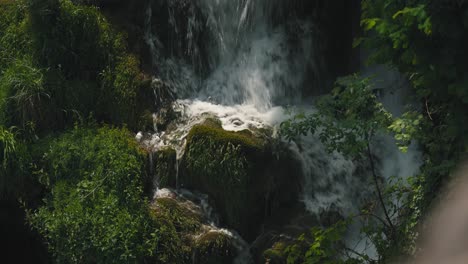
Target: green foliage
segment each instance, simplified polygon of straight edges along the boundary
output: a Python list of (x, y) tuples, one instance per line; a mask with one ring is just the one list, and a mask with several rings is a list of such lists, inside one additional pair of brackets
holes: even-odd
[[(452, 170), (468, 149), (468, 129), (466, 112), (468, 101), (467, 77), (468, 65), (466, 61), (468, 54), (466, 49), (468, 32), (468, 6), (462, 1), (438, 1), (418, 0), (402, 1), (380, 0), (364, 0), (362, 4), (362, 16), (361, 25), (365, 32), (364, 36), (355, 41), (355, 45), (362, 45), (370, 51), (369, 63), (388, 64), (396, 68), (407, 77), (414, 91), (415, 99), (421, 102), (421, 109), (413, 109), (389, 123), (384, 122), (388, 129), (393, 132), (401, 150), (406, 151), (411, 141), (417, 140), (424, 152), (424, 162), (421, 175), (405, 185), (395, 184), (392, 191), (385, 194), (399, 200), (398, 225), (397, 232), (400, 239), (394, 243), (385, 243), (386, 237), (381, 231), (384, 226), (377, 224), (367, 225), (364, 232), (372, 236), (379, 252), (386, 258), (396, 255), (415, 253), (414, 242), (417, 236), (416, 226), (442, 186), (450, 177)], [(291, 139), (295, 134), (308, 132), (311, 128), (324, 127), (317, 130), (323, 141), (332, 149), (342, 149), (345, 154), (362, 152), (361, 139), (346, 134), (350, 131), (356, 131), (355, 126), (346, 124), (347, 118), (343, 118), (344, 125), (327, 121), (323, 123), (327, 118), (298, 116), (295, 120), (283, 124), (284, 134)], [(335, 111), (341, 111), (340, 106), (328, 104)], [(373, 119), (357, 118), (356, 122), (365, 122)], [(394, 203), (386, 203), (390, 205), (389, 211), (395, 211)], [(369, 129), (369, 125), (355, 125)], [(347, 104), (353, 105), (352, 101), (348, 99)], [(335, 112), (333, 116), (340, 117)], [(339, 128), (346, 127), (345, 131)]]
[(301, 134), (306, 135), (308, 132), (317, 133), (320, 139), (325, 145), (329, 151), (337, 151), (353, 158), (365, 156), (367, 146), (375, 134), (386, 129), (392, 123), (392, 116), (383, 107), (374, 94), (369, 83), (370, 78), (362, 78), (356, 74), (336, 80), (337, 86), (330, 95), (323, 96), (316, 104), (317, 112), (308, 116), (301, 114), (296, 116), (291, 120), (286, 121), (281, 124), (281, 131), (283, 136), (292, 141), (296, 136)]
[(143, 81), (140, 76), (139, 63), (136, 57), (129, 55), (119, 58), (114, 69), (110, 68), (106, 68), (100, 75), (103, 89), (99, 103), (105, 106), (105, 114), (112, 120), (117, 123), (134, 122), (130, 124), (135, 126), (137, 112), (138, 97), (139, 90), (143, 85)]
[(24, 128), (28, 122), (36, 121), (40, 121), (42, 106), (50, 97), (46, 92), (44, 86), (44, 76), (40, 69), (36, 68), (32, 65), (30, 60), (25, 58), (25, 59), (14, 61), (3, 73), (0, 77), (0, 90), (3, 98), (2, 107), (4, 116), (1, 120), (5, 123), (16, 123)]
[(24, 187), (28, 170), (28, 166), (30, 161), (30, 157), (27, 152), (25, 145), (20, 141), (18, 141), (13, 130), (0, 126), (0, 195), (0, 199), (12, 199), (21, 197), (23, 195)]
[[(400, 1), (385, 1), (378, 1), (385, 8), (375, 9), (375, 1), (365, 1), (363, 5), (363, 21), (371, 19), (380, 21), (376, 27), (371, 29), (364, 39), (363, 44), (374, 51), (370, 61), (393, 64), (410, 80), (418, 98), (423, 104), (423, 112), (424, 123), (421, 132), (414, 136), (426, 148), (427, 161), (433, 164), (444, 163), (449, 160), (457, 161), (462, 153), (466, 153), (468, 140), (466, 136), (468, 131), (466, 111), (468, 102), (467, 78), (466, 73), (468, 66), (465, 61), (468, 55), (466, 50), (468, 30), (468, 25), (465, 21), (467, 6), (461, 3), (450, 3), (450, 1), (436, 1), (414, 0), (407, 3)], [(447, 176), (451, 171), (448, 165), (448, 170), (432, 171), (431, 166), (425, 166), (429, 177), (440, 183), (441, 177)], [(401, 38), (406, 39), (405, 43), (412, 45), (398, 45)], [(431, 187), (435, 188), (440, 184), (436, 183)]]
[(68, 0), (55, 1), (29, 1), (29, 7), (32, 25), (31, 26), (35, 50), (34, 54), (38, 61), (42, 66), (60, 70), (63, 75), (68, 79), (79, 79), (83, 80), (96, 79), (99, 73), (107, 66), (115, 67), (117, 60), (119, 56), (125, 55), (125, 48), (122, 36), (115, 32), (110, 25), (100, 13), (96, 7), (77, 5)]
[(201, 216), (179, 205), (177, 201), (173, 199), (169, 198), (158, 198), (156, 202), (160, 212), (161, 211), (164, 212), (168, 218), (168, 219), (175, 228), (177, 232), (181, 232), (192, 233), (196, 231), (201, 228), (201, 224), (202, 220)]
[(274, 264), (279, 263), (284, 263), (287, 257), (287, 255), (285, 252), (286, 247), (288, 246), (285, 242), (281, 241), (280, 241), (273, 243), (272, 247), (263, 252), (263, 258), (264, 258), (266, 262)]
[(239, 226), (243, 219), (239, 212), (243, 211), (244, 204), (240, 201), (246, 200), (250, 176), (249, 173), (252, 169), (253, 164), (247, 159), (246, 152), (259, 147), (253, 143), (255, 140), (238, 133), (224, 131), (223, 129), (205, 125), (197, 125), (192, 128), (188, 137), (187, 151), (184, 157), (184, 161), (187, 165), (187, 169), (192, 172), (190, 178), (187, 177), (186, 182), (189, 186), (202, 184), (202, 189), (209, 190), (217, 193), (210, 193), (214, 199), (221, 199), (225, 201), (222, 210), (226, 212), (226, 220), (233, 226)]
[[(0, 93), (2, 103), (15, 98), (11, 106), (0, 108), (3, 115), (8, 117), (4, 121), (8, 125), (22, 127), (29, 122), (35, 123), (38, 131), (63, 128), (92, 115), (100, 121), (111, 122), (115, 124), (127, 124), (133, 127), (137, 125), (140, 114), (146, 107), (151, 107), (146, 90), (151, 88), (143, 81), (138, 59), (127, 53), (124, 35), (113, 28), (96, 7), (76, 4), (69, 0), (19, 0), (0, 4), (0, 13), (6, 15), (0, 18), (0, 75), (2, 82)], [(34, 103), (34, 111), (30, 110)]]
[[(365, 89), (367, 81), (349, 78), (337, 81), (350, 89), (346, 91), (336, 89), (317, 104), (318, 112), (309, 116), (299, 115), (294, 119), (281, 124), (283, 135), (292, 140), (298, 134), (315, 132), (331, 151), (336, 150), (353, 157), (364, 155), (367, 146), (368, 158), (372, 160), (369, 144), (374, 133), (379, 129), (393, 132), (401, 150), (405, 152), (412, 141), (417, 140), (424, 152), (424, 162), (421, 175), (410, 179), (410, 183), (390, 182), (382, 193), (381, 204), (387, 205), (387, 212), (392, 218), (369, 221), (365, 224), (362, 232), (368, 236), (376, 247), (382, 261), (386, 261), (397, 255), (415, 253), (414, 241), (417, 237), (416, 226), (460, 158), (466, 153), (468, 144), (468, 130), (466, 110), (468, 101), (467, 76), (468, 65), (466, 61), (468, 54), (466, 49), (468, 32), (467, 15), (468, 7), (464, 2), (415, 0), (406, 1), (374, 0), (364, 0), (362, 4), (362, 16), (361, 25), (366, 33), (363, 38), (356, 39), (355, 45), (363, 45), (371, 52), (369, 62), (387, 64), (395, 67), (409, 79), (417, 100), (421, 101), (422, 109), (412, 109), (394, 120), (380, 105), (376, 104), (371, 91)], [(372, 207), (361, 212), (371, 218), (373, 211)], [(391, 234), (386, 230), (392, 222), (396, 224)]]
[[(372, 52), (369, 62), (390, 64), (395, 67), (408, 78), (417, 100), (421, 102), (421, 109), (413, 109), (396, 120), (390, 128), (397, 133), (396, 137), (402, 150), (406, 149), (411, 140), (417, 140), (424, 152), (424, 162), (421, 175), (411, 185), (413, 191), (408, 198), (409, 203), (408, 208), (410, 212), (404, 220), (406, 224), (402, 231), (409, 240), (415, 241), (415, 226), (430, 206), (441, 188), (451, 177), (451, 173), (458, 162), (468, 151), (468, 116), (465, 111), (468, 107), (467, 51), (468, 39), (468, 7), (464, 1), (435, 1), (423, 0), (397, 1), (381, 0), (375, 1), (367, 0), (363, 2), (362, 24), (367, 34), (356, 43), (361, 43)], [(414, 244), (406, 246), (410, 254), (414, 248)]]
[(0, 4), (0, 73), (7, 67), (9, 63), (13, 62), (16, 58), (20, 58), (25, 55), (29, 55), (31, 50), (31, 40), (28, 34), (28, 24), (25, 15), (26, 5), (21, 1), (2, 1)]
[(159, 234), (165, 231), (157, 228), (149, 216), (146, 203), (143, 196), (142, 185), (145, 154), (130, 136), (127, 130), (104, 127), (102, 128), (76, 128), (51, 141), (47, 150), (37, 171), (41, 181), (51, 191), (44, 200), (44, 205), (30, 215), (30, 220), (34, 227), (46, 238), (50, 251), (58, 263), (136, 263), (151, 257), (158, 257)]
[[(388, 259), (399, 250), (408, 244), (401, 234), (401, 230), (406, 222), (400, 218), (407, 217), (404, 204), (411, 190), (400, 181), (388, 181), (382, 183), (386, 188), (381, 187), (382, 181), (372, 149), (375, 135), (382, 133), (394, 132), (395, 136), (399, 140), (402, 150), (406, 150), (413, 137), (419, 130), (420, 120), (411, 118), (420, 116), (408, 113), (398, 119), (394, 119), (378, 100), (371, 88), (369, 79), (354, 75), (338, 79), (337, 86), (330, 95), (326, 95), (317, 102), (317, 111), (309, 116), (300, 115), (291, 120), (281, 123), (282, 135), (292, 141), (298, 133), (305, 134), (311, 132), (317, 134), (330, 152), (335, 151), (343, 153), (347, 157), (360, 161), (366, 161), (368, 170), (372, 177), (375, 187), (376, 198), (368, 199), (369, 206), (361, 210), (363, 220), (362, 234), (369, 238), (379, 255), (379, 259)], [(309, 252), (312, 263), (320, 263), (322, 257), (330, 255), (336, 250), (327, 244), (326, 249), (330, 251), (314, 248), (324, 245), (319, 238), (336, 239), (334, 229), (324, 232), (314, 231), (316, 239)], [(355, 252), (366, 262), (374, 261), (361, 252)], [(295, 257), (303, 257), (293, 252)], [(381, 213), (385, 217), (380, 217)]]
[(347, 221), (341, 221), (330, 227), (326, 228), (322, 228), (316, 227), (311, 230), (310, 234), (303, 234), (291, 245), (287, 246), (283, 251), (283, 253), (286, 257), (286, 263), (291, 264), (323, 264), (350, 264), (365, 263), (371, 260), (366, 256), (357, 256), (349, 257), (348, 249), (341, 243), (343, 237), (350, 222), (349, 218)]
[(395, 119), (393, 123), (388, 128), (395, 134), (395, 138), (399, 147), (402, 152), (406, 153), (411, 142), (419, 136), (422, 132), (423, 123), (425, 121), (420, 113), (414, 111), (405, 112), (401, 117)]

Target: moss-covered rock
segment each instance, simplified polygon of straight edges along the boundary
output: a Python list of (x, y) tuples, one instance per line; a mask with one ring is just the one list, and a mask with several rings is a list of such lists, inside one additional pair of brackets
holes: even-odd
[(159, 182), (159, 186), (163, 188), (168, 187), (176, 187), (177, 161), (177, 155), (175, 149), (169, 148), (165, 148), (158, 150), (155, 154), (155, 175)]
[[(231, 263), (239, 251), (236, 247), (236, 238), (225, 231), (217, 228), (210, 225), (201, 208), (191, 201), (168, 189), (162, 189), (159, 197), (151, 204), (151, 215), (155, 222), (165, 227), (163, 235), (173, 240), (167, 244), (171, 250), (175, 244), (178, 249), (177, 255), (169, 251), (168, 257), (173, 256), (178, 256), (177, 260), (171, 259), (163, 263), (211, 264), (209, 263)], [(169, 236), (176, 236), (172, 238)]]
[[(169, 252), (168, 257), (173, 256), (178, 256), (178, 259), (167, 259), (167, 263), (192, 263), (193, 237), (199, 231), (202, 226), (201, 219), (201, 215), (195, 213), (185, 208), (176, 198), (166, 197), (156, 199), (151, 207), (150, 214), (156, 223), (157, 223), (164, 227), (164, 231), (169, 235), (166, 236), (172, 240), (171, 245), (175, 244), (178, 250), (177, 255)], [(165, 252), (164, 248), (162, 251)]]
[(214, 200), (215, 206), (225, 224), (238, 231), (242, 236), (248, 240), (254, 239), (265, 219), (273, 219), (276, 214), (280, 214), (298, 200), (297, 195), (300, 190), (300, 175), (297, 170), (301, 167), (294, 162), (286, 148), (274, 148), (275, 144), (264, 138), (258, 137), (248, 130), (238, 132), (224, 131), (217, 119), (208, 119), (203, 124), (197, 125), (192, 128), (187, 138), (186, 151), (180, 166), (180, 181), (183, 186), (205, 192)]
[(211, 231), (202, 235), (197, 239), (196, 243), (196, 247), (194, 255), (194, 263), (205, 264), (216, 264), (223, 263), (227, 264), (232, 263), (237, 251), (233, 242), (233, 237), (225, 233), (217, 231)]
[(156, 216), (158, 213), (158, 211), (161, 212), (169, 217), (170, 221), (178, 232), (182, 232), (191, 233), (195, 232), (201, 228), (203, 218), (201, 214), (181, 205), (181, 203), (173, 198), (165, 197), (163, 198), (158, 198), (156, 202), (156, 209), (160, 209), (155, 212)]

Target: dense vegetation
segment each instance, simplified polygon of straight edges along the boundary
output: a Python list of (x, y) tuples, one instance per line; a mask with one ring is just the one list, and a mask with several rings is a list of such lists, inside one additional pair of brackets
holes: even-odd
[[(139, 147), (128, 130), (124, 126), (134, 127), (139, 125), (141, 113), (145, 104), (140, 95), (150, 88), (150, 81), (145, 80), (139, 68), (138, 59), (127, 52), (124, 35), (114, 29), (96, 7), (75, 4), (70, 0), (50, 1), (25, 1), (0, 1), (0, 138), (2, 148), (0, 186), (2, 200), (11, 201), (19, 199), (28, 210), (28, 220), (32, 228), (41, 234), (54, 260), (60, 263), (139, 263), (143, 261), (166, 261), (176, 255), (170, 244), (177, 239), (177, 234), (170, 232), (151, 217), (144, 188), (147, 184), (146, 161), (147, 153)], [(103, 122), (117, 125), (122, 128), (98, 125)]]
[[(466, 155), (468, 148), (468, 111), (467, 52), (466, 48), (468, 37), (468, 4), (464, 1), (430, 1), (426, 0), (398, 1), (381, 0), (366, 1), (362, 2), (362, 16), (361, 25), (364, 32), (362, 37), (356, 39), (355, 45), (370, 50), (369, 64), (385, 64), (400, 71), (409, 81), (417, 105), (411, 107), (400, 117), (391, 117), (379, 104), (365, 78), (354, 76), (339, 80), (333, 94), (321, 99), (318, 105), (319, 113), (311, 116), (299, 115), (294, 119), (283, 124), (283, 133), (291, 139), (298, 134), (316, 131), (324, 143), (332, 150), (350, 154), (367, 155), (372, 173), (375, 177), (371, 151), (372, 135), (382, 129), (393, 132), (402, 152), (406, 150), (411, 141), (416, 141), (422, 150), (424, 157), (420, 175), (411, 175), (409, 185), (387, 181), (388, 191), (381, 190), (376, 180), (376, 196), (384, 219), (379, 219), (377, 223), (367, 222), (362, 229), (363, 234), (369, 237), (377, 250), (378, 258), (373, 259), (361, 252), (353, 252), (347, 262), (386, 262), (397, 259), (401, 256), (411, 256), (420, 249), (415, 245), (422, 222), (441, 192), (442, 187), (450, 180), (456, 166)], [(299, 239), (297, 245), (283, 249), (290, 263), (336, 263), (339, 256), (350, 250), (339, 246), (337, 236), (344, 236), (339, 231), (343, 222), (329, 229), (312, 232), (312, 244), (304, 244), (304, 238)], [(389, 217), (388, 208), (396, 208), (397, 214)], [(403, 203), (395, 203), (395, 197), (402, 199)], [(364, 209), (362, 214), (369, 215), (369, 211)]]
[[(280, 218), (284, 209), (297, 200), (297, 166), (287, 153), (277, 153), (274, 144), (250, 131), (227, 132), (214, 119), (193, 127), (187, 138), (187, 149), (181, 165), (180, 179), (176, 179), (176, 153), (172, 148), (159, 151), (155, 157), (156, 167), (148, 169), (148, 153), (137, 144), (130, 131), (148, 126), (148, 118), (154, 110), (152, 82), (141, 69), (139, 54), (132, 54), (128, 46), (128, 34), (115, 27), (96, 5), (106, 1), (41, 0), (0, 0), (0, 199), (10, 204), (20, 204), (26, 213), (28, 228), (39, 234), (52, 260), (59, 263), (214, 263), (232, 261), (235, 249), (231, 238), (224, 233), (206, 232), (206, 220), (199, 214), (186, 209), (174, 198), (160, 199), (150, 206), (148, 191), (152, 186), (151, 172), (158, 174), (161, 186), (174, 186), (181, 183), (209, 194), (227, 225), (236, 229), (249, 240), (254, 240), (267, 218)], [(354, 45), (370, 51), (369, 64), (385, 64), (401, 72), (409, 81), (414, 103), (402, 116), (393, 116), (382, 106), (373, 90), (370, 79), (354, 74), (338, 79), (332, 92), (317, 100), (317, 112), (311, 115), (300, 115), (282, 124), (282, 135), (291, 141), (303, 133), (315, 133), (329, 150), (338, 152), (364, 166), (375, 189), (370, 208), (363, 208), (360, 213), (323, 228), (317, 227), (289, 243), (277, 242), (261, 255), (273, 263), (384, 263), (412, 256), (419, 250), (416, 244), (420, 226), (459, 162), (467, 155), (468, 139), (468, 2), (447, 0), (362, 0), (362, 33)], [(374, 144), (381, 133), (392, 133), (402, 151), (406, 151), (411, 142), (416, 142), (424, 155), (420, 175), (411, 175), (408, 182), (384, 181), (377, 168), (379, 162), (374, 152)], [(341, 243), (348, 226), (357, 220), (362, 221), (361, 234), (369, 238), (376, 250), (376, 257), (346, 247)], [(277, 176), (290, 174), (288, 180)]]
[(50, 147), (45, 152), (38, 163), (40, 167), (36, 169), (36, 174), (47, 189), (44, 205), (30, 215), (32, 224), (44, 235), (49, 245), (49, 249), (58, 263), (79, 262), (117, 263), (126, 262), (141, 262), (143, 257), (155, 255), (159, 232), (150, 219), (147, 204), (144, 200), (142, 187), (144, 178), (145, 154), (137, 145), (125, 129), (113, 129), (105, 127), (97, 129), (76, 128), (47, 143)]
[(69, 1), (2, 1), (0, 29), (0, 47), (1, 93), (3, 97), (1, 110), (3, 122), (8, 126), (15, 126), (24, 130), (34, 129), (38, 132), (56, 129), (63, 129), (78, 120), (83, 120), (93, 115), (97, 120), (121, 124), (125, 123), (133, 127), (137, 125), (143, 100), (137, 103), (145, 89), (150, 89), (148, 82), (144, 81), (137, 58), (126, 51), (124, 35), (116, 31), (95, 7), (76, 5)]

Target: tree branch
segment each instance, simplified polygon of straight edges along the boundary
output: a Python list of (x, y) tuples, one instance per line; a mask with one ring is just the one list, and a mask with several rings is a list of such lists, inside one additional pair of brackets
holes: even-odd
[(375, 183), (379, 201), (381, 205), (385, 215), (385, 217), (388, 223), (387, 223), (389, 227), (390, 227), (392, 232), (392, 236), (395, 236), (396, 232), (396, 230), (389, 216), (388, 211), (384, 202), (381, 189), (380, 188), (377, 175), (375, 171), (375, 167), (374, 160), (372, 156), (369, 140), (369, 137), (367, 137), (366, 148), (367, 146), (367, 154), (370, 164), (373, 178), (374, 182)]

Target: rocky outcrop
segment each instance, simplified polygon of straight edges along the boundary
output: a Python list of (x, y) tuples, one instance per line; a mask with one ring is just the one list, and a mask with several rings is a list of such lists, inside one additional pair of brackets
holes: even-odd
[(151, 214), (154, 220), (158, 223), (165, 223), (166, 229), (174, 231), (171, 240), (177, 244), (178, 256), (177, 263), (203, 264), (232, 263), (235, 258), (242, 249), (237, 237), (227, 230), (214, 227), (210, 222), (209, 216), (203, 210), (200, 206), (176, 192), (169, 189), (160, 189), (154, 202), (151, 207)]
[(217, 120), (209, 119), (202, 124), (194, 126), (188, 135), (185, 153), (180, 165), (180, 180), (181, 186), (208, 194), (214, 202), (216, 211), (220, 214), (222, 223), (236, 230), (247, 240), (252, 240), (259, 234), (263, 224), (270, 221), (280, 221), (282, 217), (276, 217), (283, 214), (299, 201), (301, 177), (299, 172), (300, 168), (286, 148), (270, 139), (258, 136), (247, 130), (238, 132), (224, 131)]
[(155, 170), (154, 173), (158, 181), (159, 187), (163, 188), (168, 187), (176, 188), (177, 160), (177, 155), (175, 150), (171, 148), (167, 147), (159, 150), (155, 153), (155, 162), (154, 166)]
[(234, 246), (232, 238), (224, 232), (216, 231), (210, 231), (203, 234), (198, 237), (195, 244), (194, 261), (195, 263), (212, 264), (224, 263), (228, 264), (233, 262), (233, 260), (237, 253), (236, 247)]

